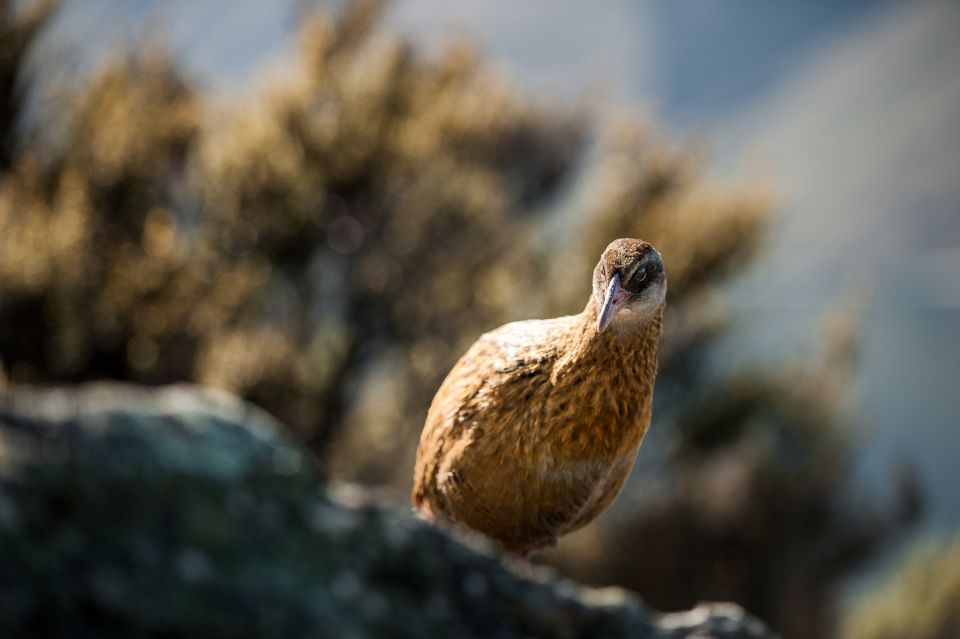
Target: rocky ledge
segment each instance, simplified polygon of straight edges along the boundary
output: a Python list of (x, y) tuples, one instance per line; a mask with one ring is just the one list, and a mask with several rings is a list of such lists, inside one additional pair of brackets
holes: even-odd
[(306, 453), (284, 437), (269, 416), (231, 396), (189, 387), (149, 390), (118, 386), (97, 386), (68, 390), (0, 389), (0, 627), (5, 637), (330, 637), (334, 638), (429, 637), (751, 638), (773, 636), (761, 624), (733, 604), (705, 604), (685, 613), (656, 614), (625, 591), (588, 589), (546, 574), (524, 579), (508, 569), (491, 552), (461, 542), (354, 488), (325, 486)]

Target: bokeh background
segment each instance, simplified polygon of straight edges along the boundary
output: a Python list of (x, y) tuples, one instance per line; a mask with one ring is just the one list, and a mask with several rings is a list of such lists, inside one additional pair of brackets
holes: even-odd
[(719, 3), (669, 0), (590, 2), (320, 2), (68, 0), (56, 3), (3, 0), (0, 8), (0, 383), (24, 384), (119, 379), (154, 385), (186, 380), (232, 390), (273, 412), (313, 451), (330, 477), (384, 487), (405, 499), (418, 432), (433, 392), (452, 363), (478, 334), (509, 320), (578, 312), (587, 299), (592, 264), (609, 239), (630, 234), (652, 240), (665, 255), (671, 286), (653, 428), (622, 498), (602, 518), (538, 559), (582, 581), (628, 586), (659, 609), (683, 609), (705, 598), (738, 601), (788, 637), (952, 637), (960, 634), (960, 392), (960, 39), (960, 6), (948, 0), (765, 3), (759, 0)]

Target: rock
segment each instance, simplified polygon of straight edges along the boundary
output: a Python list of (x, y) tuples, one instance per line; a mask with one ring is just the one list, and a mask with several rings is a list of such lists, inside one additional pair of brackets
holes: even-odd
[(468, 545), (353, 487), (327, 488), (304, 451), (286, 439), (268, 415), (228, 395), (187, 387), (147, 390), (121, 386), (95, 386), (74, 390), (0, 390), (0, 626), (5, 637), (375, 637), (578, 637), (737, 638), (774, 636), (733, 604), (704, 604), (689, 612), (659, 615), (620, 589), (591, 590), (543, 573), (527, 579), (509, 570), (489, 550)]

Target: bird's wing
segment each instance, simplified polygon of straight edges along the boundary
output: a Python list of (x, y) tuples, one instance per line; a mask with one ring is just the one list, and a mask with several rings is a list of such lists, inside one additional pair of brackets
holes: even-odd
[[(539, 528), (552, 529), (554, 524), (525, 521), (536, 513), (553, 510), (550, 505), (526, 503), (530, 491), (520, 489), (540, 482), (536, 475), (536, 441), (521, 435), (537, 431), (537, 422), (544, 417), (537, 413), (545, 404), (550, 391), (550, 374), (557, 357), (558, 334), (569, 328), (569, 317), (509, 324), (481, 337), (456, 364), (441, 386), (430, 408), (418, 451), (415, 475), (414, 500), (421, 514), (431, 519), (454, 519), (500, 539), (515, 536), (512, 530), (491, 530), (495, 527), (516, 527), (525, 534)], [(580, 498), (574, 494), (557, 495), (564, 500)], [(529, 464), (516, 462), (524, 458), (531, 460)], [(558, 504), (556, 510), (568, 510), (564, 505)]]
[(502, 402), (504, 394), (511, 395), (521, 387), (532, 386), (532, 380), (550, 369), (557, 353), (550, 337), (564, 329), (564, 317), (556, 320), (535, 320), (511, 323), (483, 335), (474, 343), (452, 368), (438, 390), (430, 407), (418, 450), (415, 482), (419, 487), (436, 469), (431, 467), (430, 460), (440, 458), (451, 442), (457, 440), (472, 422), (473, 411), (488, 412), (492, 404)]

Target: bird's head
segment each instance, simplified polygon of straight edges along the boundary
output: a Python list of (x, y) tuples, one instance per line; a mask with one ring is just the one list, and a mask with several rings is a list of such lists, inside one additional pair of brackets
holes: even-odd
[(594, 271), (593, 282), (593, 291), (598, 317), (597, 331), (602, 332), (612, 325), (622, 331), (630, 332), (648, 322), (664, 305), (667, 286), (663, 263), (659, 252), (650, 244), (638, 239), (622, 238), (611, 242), (604, 251)]

